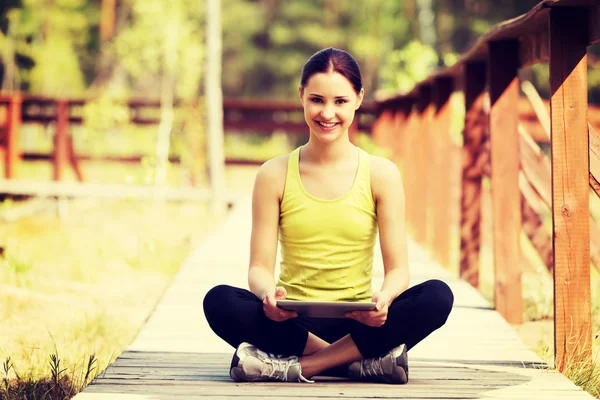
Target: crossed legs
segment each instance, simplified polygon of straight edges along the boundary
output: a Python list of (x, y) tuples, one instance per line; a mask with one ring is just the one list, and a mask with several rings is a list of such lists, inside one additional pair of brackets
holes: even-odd
[(378, 328), (369, 327), (351, 319), (321, 319), (300, 317), (282, 322), (276, 322), (267, 318), (262, 310), (262, 303), (259, 298), (247, 290), (224, 285), (217, 286), (209, 291), (204, 300), (204, 309), (206, 318), (214, 332), (235, 348), (242, 342), (249, 342), (264, 351), (277, 354), (298, 356), (304, 375), (308, 377), (319, 374), (334, 367), (346, 365), (354, 361), (378, 356), (401, 344), (405, 344), (408, 350), (445, 323), (453, 305), (453, 295), (446, 284), (438, 280), (430, 280), (410, 288), (400, 295), (389, 308), (388, 319), (382, 327)]

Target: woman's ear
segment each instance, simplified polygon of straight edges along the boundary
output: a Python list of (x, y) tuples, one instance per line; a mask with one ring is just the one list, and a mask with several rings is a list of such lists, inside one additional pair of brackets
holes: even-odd
[(298, 87), (298, 88), (300, 100), (302, 105), (304, 106), (304, 102), (303, 95), (304, 88), (301, 86)]
[(364, 95), (364, 88), (361, 88), (361, 90), (357, 96), (356, 109), (357, 111), (360, 106), (361, 106)]

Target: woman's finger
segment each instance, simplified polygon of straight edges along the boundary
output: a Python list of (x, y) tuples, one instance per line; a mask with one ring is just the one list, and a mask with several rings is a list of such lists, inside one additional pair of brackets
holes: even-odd
[(286, 298), (287, 294), (287, 292), (285, 288), (283, 287), (277, 287), (275, 291), (275, 298), (279, 300), (282, 300)]

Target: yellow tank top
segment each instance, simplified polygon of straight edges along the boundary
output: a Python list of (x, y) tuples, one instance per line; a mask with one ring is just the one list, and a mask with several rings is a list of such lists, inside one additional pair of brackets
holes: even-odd
[(368, 153), (360, 149), (357, 174), (351, 190), (345, 195), (337, 199), (331, 200), (318, 199), (308, 193), (302, 185), (299, 170), (300, 147), (290, 153), (284, 192), (280, 207), (279, 237), (281, 252), (281, 268), (278, 285), (287, 289), (287, 298), (293, 300), (338, 301), (369, 301), (372, 296), (372, 274), (374, 246), (378, 229), (375, 204), (372, 195), (370, 184), (370, 165)]

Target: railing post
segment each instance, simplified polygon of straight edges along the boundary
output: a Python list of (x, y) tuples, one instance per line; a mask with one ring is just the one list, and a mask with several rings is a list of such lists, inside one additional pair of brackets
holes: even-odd
[(22, 121), (22, 98), (21, 94), (17, 92), (11, 96), (7, 112), (6, 135), (5, 169), (5, 179), (13, 179), (16, 175), (17, 163), (20, 157), (19, 152), (19, 134)]
[(433, 216), (432, 221), (434, 225), (432, 233), (430, 246), (433, 250), (434, 257), (442, 266), (449, 268), (451, 264), (451, 216), (453, 203), (450, 196), (451, 190), (450, 182), (452, 170), (451, 163), (451, 144), (450, 133), (451, 117), (450, 98), (454, 88), (454, 82), (452, 78), (444, 77), (435, 80), (433, 90), (433, 101), (435, 108), (435, 112), (432, 125), (431, 148), (433, 152), (430, 158), (432, 165), (431, 184), (430, 209)]
[(488, 77), (490, 101), (491, 178), (493, 242), (494, 256), (494, 300), (496, 310), (510, 323), (522, 323), (523, 319), (521, 273), (521, 251), (520, 247), (521, 217), (521, 193), (519, 187), (519, 171), (520, 167), (519, 150), (518, 117), (519, 83), (518, 75), (519, 61), (519, 43), (515, 40), (508, 40), (488, 43), (489, 62)]
[(373, 140), (376, 145), (387, 149), (391, 148), (392, 142), (391, 140), (393, 132), (394, 111), (390, 104), (386, 104), (385, 108), (382, 109), (377, 118), (373, 123), (371, 127), (371, 136)]
[(418, 89), (417, 109), (419, 122), (418, 135), (413, 148), (416, 156), (412, 168), (414, 168), (416, 175), (414, 186), (408, 189), (414, 191), (415, 198), (414, 219), (415, 228), (414, 226), (415, 240), (420, 244), (426, 246), (428, 243), (428, 233), (430, 226), (430, 211), (428, 208), (430, 192), (429, 188), (431, 184), (429, 173), (431, 169), (430, 165), (431, 127), (430, 125), (433, 111), (431, 86), (427, 85), (421, 85)]
[(405, 154), (406, 156), (406, 149), (408, 145), (409, 136), (410, 117), (413, 104), (413, 100), (409, 98), (403, 98), (395, 103), (394, 125), (393, 148), (393, 158), (403, 174), (403, 178), (406, 180), (407, 171), (405, 171), (406, 167)]
[(550, 64), (552, 176), (552, 194), (554, 273), (555, 365), (562, 372), (568, 361), (591, 361), (590, 231), (589, 222), (589, 147), (587, 125), (587, 30), (588, 17), (585, 9), (569, 8), (551, 8), (550, 13)]
[(64, 175), (64, 168), (68, 161), (68, 126), (69, 110), (67, 101), (63, 99), (56, 101), (56, 130), (54, 156), (54, 180), (59, 181), (63, 179)]
[(474, 62), (466, 62), (464, 69), (465, 123), (463, 135), (462, 187), (460, 219), (461, 223), (460, 234), (460, 277), (475, 287), (479, 287), (479, 257), (481, 242), (480, 228), (481, 220), (481, 189), (483, 170), (487, 161), (487, 155), (484, 146), (488, 133), (488, 120), (484, 106), (485, 99), (486, 67), (484, 63)]

